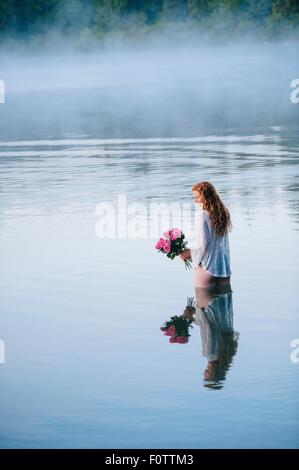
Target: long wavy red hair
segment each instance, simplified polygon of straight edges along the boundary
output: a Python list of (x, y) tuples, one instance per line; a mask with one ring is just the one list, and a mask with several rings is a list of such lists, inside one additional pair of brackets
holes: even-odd
[(223, 236), (227, 230), (231, 231), (232, 227), (231, 219), (229, 210), (225, 207), (218, 194), (215, 188), (211, 183), (207, 181), (203, 181), (195, 184), (192, 187), (192, 191), (198, 191), (202, 199), (203, 207), (209, 214), (212, 223), (215, 229), (217, 235)]

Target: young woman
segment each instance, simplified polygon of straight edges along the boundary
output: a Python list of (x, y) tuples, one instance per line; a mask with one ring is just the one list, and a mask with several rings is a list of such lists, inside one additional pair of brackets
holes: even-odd
[(224, 205), (214, 187), (210, 182), (204, 181), (193, 185), (192, 190), (194, 197), (195, 203), (199, 205), (201, 210), (196, 225), (196, 237), (194, 243), (180, 255), (183, 260), (191, 258), (195, 269), (195, 287), (208, 287), (217, 286), (230, 283), (231, 270), (230, 267), (230, 254), (228, 233), (232, 227), (229, 211)]

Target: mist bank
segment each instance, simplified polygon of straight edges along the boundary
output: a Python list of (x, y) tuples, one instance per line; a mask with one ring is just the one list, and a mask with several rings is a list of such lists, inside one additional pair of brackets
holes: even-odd
[(2, 140), (46, 138), (66, 138), (70, 136), (87, 136), (95, 138), (176, 137), (186, 137), (237, 130), (260, 133), (262, 128), (268, 127), (298, 126), (299, 105), (291, 102), (291, 81), (298, 77), (298, 54), (296, 42), (283, 42), (272, 44), (256, 41), (250, 43), (239, 41), (235, 43), (210, 46), (206, 45), (176, 48), (172, 47), (135, 49), (114, 49), (102, 51), (97, 49), (89, 53), (72, 53), (59, 56), (48, 54), (44, 48), (31, 56), (7, 54), (1, 58), (1, 77), (6, 83), (6, 103), (0, 106), (0, 136)]

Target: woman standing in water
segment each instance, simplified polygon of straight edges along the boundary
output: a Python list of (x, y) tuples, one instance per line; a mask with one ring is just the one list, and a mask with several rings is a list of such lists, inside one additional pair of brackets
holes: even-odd
[(224, 205), (214, 186), (210, 182), (204, 181), (193, 185), (192, 190), (195, 202), (200, 208), (199, 216), (196, 222), (196, 237), (194, 243), (179, 256), (183, 259), (192, 259), (193, 264), (195, 271), (195, 287), (210, 287), (229, 284), (231, 275), (230, 262), (230, 254), (228, 232), (232, 227), (229, 210)]

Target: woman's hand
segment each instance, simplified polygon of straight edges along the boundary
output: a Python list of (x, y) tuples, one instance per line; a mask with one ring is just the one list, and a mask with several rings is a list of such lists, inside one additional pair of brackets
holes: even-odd
[(196, 311), (195, 307), (187, 306), (186, 305), (183, 315), (184, 318), (189, 320), (193, 320), (193, 316), (196, 312)]
[(183, 251), (180, 255), (180, 257), (182, 260), (191, 259), (191, 253), (190, 249), (187, 249)]

